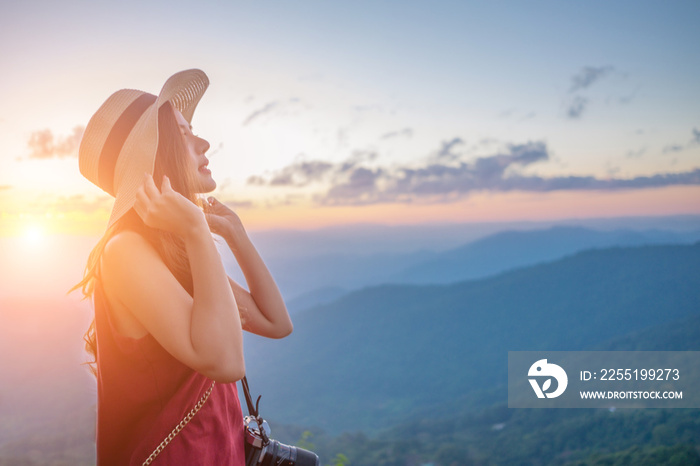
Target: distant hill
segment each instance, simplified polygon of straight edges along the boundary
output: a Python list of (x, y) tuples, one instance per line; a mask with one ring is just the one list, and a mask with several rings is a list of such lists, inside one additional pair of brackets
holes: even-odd
[[(613, 411), (602, 409), (571, 409), (555, 410), (509, 409), (504, 401), (506, 394), (505, 387), (491, 387), (417, 411), (414, 415), (374, 435), (348, 433), (333, 437), (319, 431), (312, 432), (316, 450), (326, 462), (342, 451), (354, 466), (371, 466), (436, 463), (441, 464), (553, 464), (557, 465), (602, 464), (700, 464), (700, 455), (697, 450), (700, 433), (699, 410), (675, 409), (628, 409)], [(594, 350), (700, 351), (700, 314), (669, 323), (649, 328), (602, 343)], [(273, 434), (282, 441), (292, 443), (298, 441), (304, 428), (273, 425)]]
[(699, 410), (673, 409), (622, 409), (614, 411), (599, 409), (510, 409), (502, 404), (465, 414), (442, 417), (430, 416), (403, 422), (375, 436), (369, 436), (362, 433), (347, 433), (332, 439), (322, 434), (314, 437), (318, 452), (325, 464), (339, 452), (344, 453), (352, 466), (384, 466), (432, 464), (436, 466), (545, 465), (561, 466), (654, 465), (700, 466), (699, 440), (700, 434)]
[(349, 292), (349, 290), (341, 287), (325, 287), (309, 292), (290, 300), (285, 303), (290, 315), (294, 315), (300, 311), (308, 309), (316, 306), (334, 301), (338, 299)]
[(553, 260), (587, 249), (604, 248), (615, 246), (635, 246), (657, 244), (676, 244), (691, 243), (700, 239), (700, 232), (680, 233), (656, 230), (638, 231), (627, 230), (599, 231), (581, 227), (557, 226), (548, 229), (531, 231), (507, 231), (494, 234), (440, 254), (424, 262), (412, 266), (390, 278), (390, 282), (399, 283), (428, 284), (451, 283), (489, 276), (515, 268)]
[[(700, 351), (700, 308), (697, 313), (667, 323), (655, 325), (604, 341), (585, 349), (592, 351)], [(494, 386), (486, 387), (468, 392), (461, 396), (427, 406), (422, 410), (416, 409), (412, 420), (407, 421), (408, 425), (421, 417), (455, 418), (461, 416), (470, 416), (481, 408), (505, 404), (507, 397), (507, 388), (505, 384)]]
[(598, 351), (700, 351), (700, 307), (696, 314), (675, 321), (654, 326), (603, 342), (592, 349)]
[(354, 292), (328, 305), (301, 313), (295, 320), (295, 332), (285, 340), (272, 341), (251, 337), (246, 342), (248, 375), (254, 392), (263, 393), (262, 410), (270, 418), (285, 423), (316, 425), (331, 432), (346, 430), (376, 430), (427, 406), (439, 404), (479, 390), (505, 384), (508, 350), (587, 350), (612, 339), (697, 314), (700, 307), (700, 243), (687, 246), (652, 246), (585, 251), (555, 262), (515, 270), (491, 278), (443, 286), (384, 285)]
[[(485, 277), (516, 268), (558, 259), (586, 249), (619, 246), (634, 246), (656, 244), (689, 244), (700, 239), (700, 231), (681, 232), (657, 230), (620, 230), (604, 231), (575, 226), (557, 226), (546, 229), (502, 231), (473, 241), (467, 231), (462, 232), (464, 239), (462, 245), (445, 249), (445, 243), (435, 240), (430, 250), (426, 248), (426, 242), (416, 242), (423, 248), (406, 252), (391, 250), (385, 237), (374, 239), (387, 248), (378, 252), (376, 244), (363, 251), (356, 242), (360, 239), (351, 240), (349, 234), (344, 237), (347, 246), (338, 241), (318, 239), (314, 242), (304, 242), (294, 234), (289, 241), (279, 232), (279, 244), (271, 244), (269, 236), (263, 241), (260, 250), (293, 312), (329, 302), (340, 296), (339, 290), (353, 290), (385, 283), (420, 284), (444, 284)], [(225, 257), (229, 272), (242, 281), (243, 276), (234, 264), (232, 255), (228, 252)], [(395, 227), (385, 233), (395, 238), (397, 242), (402, 242), (402, 229)], [(449, 240), (453, 244), (456, 239), (453, 233)], [(281, 247), (288, 244), (288, 250)]]
[(303, 257), (274, 257), (266, 258), (266, 263), (273, 274), (284, 296), (290, 299), (307, 298), (314, 295), (322, 299), (318, 301), (309, 301), (307, 305), (312, 306), (319, 302), (325, 302), (323, 290), (338, 288), (351, 290), (387, 282), (388, 278), (399, 271), (433, 257), (434, 253), (423, 251), (408, 253), (348, 254), (341, 251), (333, 254), (313, 254)]

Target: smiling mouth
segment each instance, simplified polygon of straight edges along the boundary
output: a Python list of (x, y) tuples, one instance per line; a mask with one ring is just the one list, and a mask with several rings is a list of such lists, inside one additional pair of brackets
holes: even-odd
[(208, 163), (205, 163), (199, 167), (198, 171), (204, 174), (211, 174), (211, 169), (210, 171), (207, 167)]

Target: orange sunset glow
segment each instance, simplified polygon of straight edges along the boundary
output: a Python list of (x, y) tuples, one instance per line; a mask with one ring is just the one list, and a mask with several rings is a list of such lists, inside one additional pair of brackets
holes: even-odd
[[(522, 193), (477, 193), (468, 198), (451, 202), (383, 204), (363, 206), (320, 206), (307, 204), (275, 206), (237, 207), (232, 203), (234, 208), (251, 231), (288, 228), (298, 230), (306, 230), (336, 225), (370, 223), (393, 225), (429, 223), (535, 221), (636, 216), (655, 216), (700, 214), (700, 187), (682, 186), (639, 190), (623, 190), (612, 192), (589, 191), (585, 192)], [(55, 234), (66, 234), (96, 236), (103, 234), (109, 216), (108, 201), (104, 201), (105, 207), (88, 213), (78, 210), (28, 213), (14, 212), (10, 209), (1, 214), (0, 235), (24, 237), (28, 241), (40, 242), (43, 236)]]

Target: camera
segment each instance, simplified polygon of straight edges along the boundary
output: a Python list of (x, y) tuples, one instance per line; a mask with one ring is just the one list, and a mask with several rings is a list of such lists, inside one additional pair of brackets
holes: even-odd
[(246, 466), (320, 466), (319, 458), (316, 454), (307, 450), (293, 446), (283, 444), (278, 441), (270, 439), (270, 429), (268, 423), (260, 417), (249, 416), (244, 416), (245, 436), (245, 446)]

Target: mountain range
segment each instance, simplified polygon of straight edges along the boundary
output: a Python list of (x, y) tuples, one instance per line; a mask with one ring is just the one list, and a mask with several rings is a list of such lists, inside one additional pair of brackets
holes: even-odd
[(369, 432), (389, 425), (427, 407), (440, 405), (486, 388), (501, 386), (506, 382), (507, 352), (522, 350), (589, 350), (613, 339), (696, 315), (700, 309), (700, 242), (692, 245), (666, 245), (590, 250), (547, 263), (522, 268), (487, 278), (446, 285), (384, 285), (358, 290), (328, 304), (297, 314), (294, 333), (284, 340), (272, 341), (249, 336), (246, 341), (248, 373), (252, 389), (262, 394), (262, 411), (280, 422), (316, 426), (330, 432), (361, 430)]
[[(384, 250), (362, 252), (358, 246), (352, 243), (344, 250), (341, 243), (332, 247), (320, 241), (317, 250), (307, 244), (297, 244), (298, 250), (291, 247), (299, 241), (290, 240), (290, 251), (283, 248), (284, 238), (280, 239), (281, 243), (273, 245), (263, 241), (260, 250), (287, 301), (288, 309), (293, 313), (332, 301), (351, 291), (369, 286), (387, 283), (416, 284), (444, 284), (486, 277), (515, 268), (558, 259), (587, 249), (617, 246), (635, 246), (649, 244), (689, 244), (700, 239), (700, 231), (633, 230), (619, 229), (607, 231), (575, 226), (556, 226), (544, 229), (502, 231), (443, 250), (427, 249), (395, 251), (388, 247)], [(240, 281), (244, 279), (229, 252), (224, 254), (229, 272)], [(443, 244), (437, 243), (432, 248), (440, 248)]]

